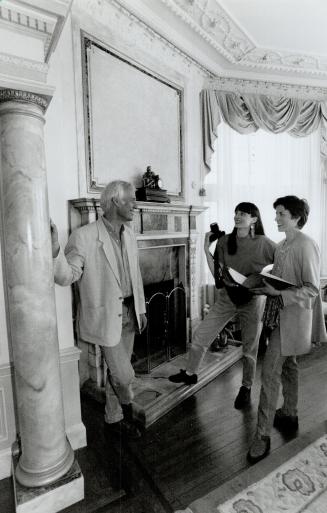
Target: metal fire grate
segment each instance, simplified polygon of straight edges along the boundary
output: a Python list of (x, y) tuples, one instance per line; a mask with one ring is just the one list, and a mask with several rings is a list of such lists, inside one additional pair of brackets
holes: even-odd
[[(174, 284), (172, 279), (161, 284), (157, 284), (158, 291), (153, 292), (153, 286), (151, 286), (151, 294), (146, 300), (147, 317), (148, 321), (147, 329), (140, 335), (135, 336), (133, 360), (133, 366), (136, 373), (149, 373), (156, 367), (180, 354), (185, 353), (187, 344), (186, 315), (186, 292), (182, 283), (175, 287), (171, 288), (171, 283)], [(147, 298), (147, 289), (145, 292)]]

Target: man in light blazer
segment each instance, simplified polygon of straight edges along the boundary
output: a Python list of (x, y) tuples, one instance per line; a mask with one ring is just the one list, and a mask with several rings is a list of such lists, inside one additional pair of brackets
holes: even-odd
[(124, 434), (132, 438), (138, 438), (141, 434), (133, 422), (132, 406), (133, 396), (132, 383), (135, 376), (131, 361), (135, 331), (141, 332), (146, 328), (145, 304), (143, 286), (139, 264), (137, 243), (133, 231), (126, 223), (132, 222), (135, 203), (135, 191), (131, 184), (117, 179), (107, 185), (101, 195), (100, 205), (104, 214), (97, 221), (78, 228), (71, 234), (64, 252), (60, 249), (56, 226), (51, 222), (52, 249), (53, 253), (55, 283), (64, 286), (77, 282), (80, 298), (78, 322), (79, 336), (83, 340), (100, 346), (108, 368), (106, 384), (105, 426), (111, 433)]

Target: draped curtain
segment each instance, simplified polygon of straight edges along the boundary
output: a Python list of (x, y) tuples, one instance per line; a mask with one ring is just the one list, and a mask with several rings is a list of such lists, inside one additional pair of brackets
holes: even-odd
[(203, 130), (203, 155), (205, 168), (209, 173), (211, 159), (214, 149), (214, 142), (217, 137), (217, 129), (222, 120), (239, 133), (246, 134), (256, 132), (259, 128), (277, 134), (285, 131), (296, 137), (302, 137), (310, 134), (321, 127), (321, 144), (320, 149), (322, 158), (327, 162), (327, 105), (326, 101), (305, 100), (301, 99), (254, 94), (239, 94), (210, 89), (204, 89), (201, 93), (201, 99)]

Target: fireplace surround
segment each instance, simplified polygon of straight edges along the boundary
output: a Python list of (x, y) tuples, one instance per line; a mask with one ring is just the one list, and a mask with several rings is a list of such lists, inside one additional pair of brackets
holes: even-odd
[[(197, 217), (204, 211), (206, 207), (177, 204), (164, 204), (145, 202), (137, 202), (132, 226), (138, 242), (140, 265), (145, 291), (149, 325), (141, 340), (136, 337), (133, 363), (136, 373), (149, 373), (160, 364), (186, 351), (187, 345), (192, 339), (192, 334), (200, 319), (200, 295), (201, 285), (199, 281), (197, 254), (198, 239), (197, 224)], [(81, 387), (86, 381), (101, 390), (104, 385), (106, 369), (99, 347), (79, 339), (76, 334), (76, 342), (82, 352), (80, 360), (80, 377)], [(89, 198), (70, 200), (70, 226), (71, 230), (96, 220), (101, 213), (99, 199)], [(156, 326), (155, 340), (149, 341), (149, 337)], [(143, 346), (149, 346), (151, 342), (153, 346), (146, 355)], [(74, 286), (74, 304), (78, 295)]]

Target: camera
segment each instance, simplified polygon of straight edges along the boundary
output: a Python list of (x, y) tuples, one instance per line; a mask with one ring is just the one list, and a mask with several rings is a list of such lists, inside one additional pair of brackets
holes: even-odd
[(209, 242), (213, 242), (218, 239), (224, 235), (225, 235), (225, 232), (220, 230), (218, 224), (216, 223), (211, 223), (210, 226), (210, 230), (212, 233), (209, 238)]

